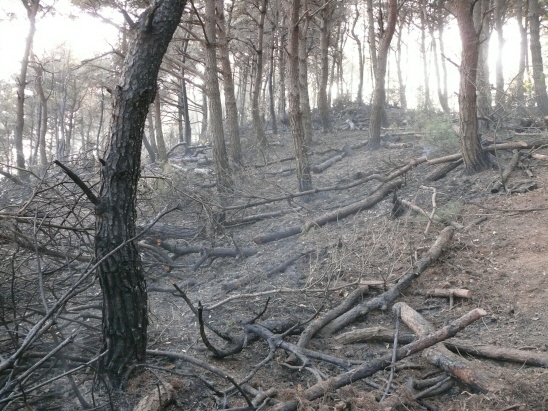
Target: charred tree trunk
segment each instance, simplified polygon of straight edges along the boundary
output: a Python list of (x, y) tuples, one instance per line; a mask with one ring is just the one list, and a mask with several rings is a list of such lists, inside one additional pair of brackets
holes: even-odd
[[(308, 14), (301, 19), (299, 31), (300, 38), (299, 39), (299, 74), (300, 94), (300, 98), (302, 114), (302, 122), (305, 135), (305, 141), (308, 147), (312, 141), (312, 131), (311, 112), (308, 88), (308, 61), (307, 36), (310, 20)], [(305, 1), (302, 6), (306, 9), (306, 0)]]
[(228, 42), (224, 13), (224, 0), (217, 0), (217, 5), (216, 10), (219, 51), (219, 55), (221, 62), (226, 111), (228, 124), (228, 133), (230, 140), (230, 153), (232, 160), (235, 164), (242, 165), (242, 155), (238, 122), (238, 113), (235, 95), (235, 91), (234, 83), (229, 55)]
[[(476, 32), (479, 33), (479, 51), (478, 64), (476, 73), (477, 105), (478, 115), (487, 118), (492, 114), (492, 99), (490, 81), (489, 83), (490, 72), (488, 60), (489, 54), (489, 39), (491, 32), (491, 23), (489, 10), (490, 5), (488, 0), (479, 0), (474, 8), (474, 23)], [(482, 121), (480, 132), (484, 132), (486, 128)]]
[(404, 24), (402, 19), (399, 26), (397, 43), (396, 50), (396, 65), (398, 80), (399, 87), (399, 91), (400, 105), (403, 110), (407, 110), (406, 86), (401, 67), (402, 63), (402, 42), (403, 28)]
[(152, 113), (153, 112), (149, 111), (147, 117), (147, 122), (149, 133), (149, 142), (152, 149), (155, 155), (155, 160), (157, 155), (158, 151), (156, 143), (156, 139), (155, 134), (154, 125)]
[(285, 15), (282, 18), (280, 32), (279, 37), (278, 60), (279, 84), (280, 92), (279, 90), (278, 111), (278, 117), (281, 119), (282, 123), (287, 124), (286, 96), (286, 53), (284, 49), (286, 45), (286, 36), (283, 30), (286, 20)]
[(504, 109), (505, 103), (504, 78), (503, 68), (502, 53), (504, 43), (503, 28), (506, 11), (506, 2), (499, 0), (495, 0), (494, 13), (494, 23), (497, 34), (498, 44), (497, 48), (496, 69), (496, 80), (495, 103), (495, 111), (498, 117), (502, 117)]
[[(270, 49), (269, 66), (268, 83), (269, 105), (269, 109), (272, 127), (272, 134), (277, 135), (278, 134), (276, 114), (275, 105), (274, 86), (275, 58), (274, 60), (275, 50), (275, 44), (272, 44)], [(274, 26), (272, 31), (276, 30)]]
[(377, 69), (375, 73), (375, 87), (373, 96), (373, 100), (370, 119), (369, 132), (370, 137), (369, 146), (371, 150), (376, 150), (380, 148), (380, 136), (382, 117), (386, 97), (385, 86), (385, 78), (389, 47), (395, 30), (397, 15), (397, 0), (389, 0), (388, 8), (389, 7), (387, 27), (381, 37), (377, 59)]
[(443, 16), (440, 14), (438, 17), (439, 46), (440, 53), (442, 74), (441, 83), (441, 87), (439, 93), (441, 93), (440, 97), (440, 103), (443, 109), (446, 113), (450, 112), (448, 101), (448, 90), (447, 69), (445, 55), (445, 44), (443, 36), (444, 30), (444, 25)]
[(263, 47), (264, 25), (267, 8), (268, 0), (261, 0), (259, 25), (258, 30), (258, 38), (256, 51), (257, 57), (255, 75), (255, 81), (252, 98), (252, 117), (254, 132), (261, 148), (267, 147), (268, 144), (261, 121), (260, 116), (259, 102), (263, 69)]
[(535, 99), (539, 110), (543, 116), (548, 116), (548, 97), (545, 78), (543, 70), (542, 51), (540, 39), (540, 28), (539, 5), (538, 0), (529, 0), (529, 16), (530, 38), (530, 42), (531, 60), (533, 72), (534, 88)]
[[(329, 4), (326, 4), (321, 13), (320, 34), (321, 71), (321, 75), (318, 93), (318, 108), (320, 113), (323, 133), (328, 133), (331, 129), (329, 109), (327, 95), (327, 90), (329, 71), (328, 51), (329, 47), (329, 22), (333, 12)], [(360, 71), (360, 84), (358, 94), (359, 98), (361, 98), (361, 90), (363, 87), (363, 57), (361, 51), (361, 45), (359, 45)]]
[(358, 4), (354, 4), (355, 12), (351, 30), (350, 35), (355, 42), (357, 47), (358, 53), (358, 89), (357, 94), (356, 103), (361, 104), (363, 103), (363, 94), (364, 72), (364, 59), (362, 46), (361, 41), (359, 36), (356, 32), (355, 28), (360, 16)]
[(299, 21), (300, 0), (293, 0), (289, 5), (289, 39), (288, 43), (289, 95), (289, 113), (292, 137), (294, 144), (296, 159), (296, 168), (299, 191), (303, 192), (312, 189), (312, 181), (308, 156), (308, 152), (302, 118), (302, 111), (300, 91), (299, 72), (299, 43), (301, 36), (300, 34)]
[(34, 67), (36, 73), (36, 77), (35, 82), (36, 88), (40, 101), (41, 108), (39, 121), (40, 123), (40, 131), (38, 137), (38, 147), (40, 158), (40, 163), (43, 167), (47, 165), (46, 142), (47, 127), (48, 113), (48, 99), (45, 94), (43, 88), (42, 84), (43, 78), (43, 74), (44, 70), (41, 64), (37, 63)]
[(489, 162), (486, 154), (482, 149), (479, 138), (478, 131), (476, 85), (480, 37), (474, 26), (473, 12), (475, 0), (457, 0), (453, 5), (461, 36), (462, 47), (460, 71), (459, 104), (460, 129), (459, 134), (461, 150), (463, 155), (466, 171), (471, 174), (485, 170), (489, 167)]
[(162, 121), (161, 116), (161, 100), (159, 91), (157, 91), (154, 103), (155, 132), (157, 149), (157, 159), (161, 164), (167, 163), (167, 152), (165, 142), (163, 135)]
[(423, 68), (424, 95), (424, 101), (423, 110), (429, 111), (432, 107), (430, 93), (429, 75), (427, 54), (426, 45), (426, 32), (428, 23), (427, 20), (428, 19), (425, 0), (423, 0), (421, 6), (421, 25), (420, 29), (421, 33), (421, 38), (420, 49), (422, 58)]
[(527, 54), (528, 54), (527, 47), (527, 18), (524, 18), (523, 13), (523, 0), (517, 0), (515, 6), (516, 10), (515, 13), (520, 35), (520, 45), (519, 66), (519, 70), (516, 79), (517, 90), (516, 91), (516, 97), (519, 105), (519, 109), (523, 114), (525, 111), (525, 94), (524, 79), (525, 75)]
[(205, 81), (206, 93), (208, 97), (208, 103), (209, 119), (208, 130), (213, 148), (213, 153), (217, 186), (217, 191), (222, 194), (226, 193), (232, 189), (232, 182), (225, 142), (222, 118), (222, 108), (217, 71), (216, 40), (216, 29), (215, 4), (216, 0), (206, 0), (205, 5), (205, 32), (206, 40), (205, 44), (206, 50), (206, 60)]
[(97, 260), (103, 259), (98, 268), (99, 279), (103, 295), (103, 341), (101, 351), (105, 354), (99, 358), (99, 370), (109, 388), (120, 389), (125, 372), (134, 364), (144, 362), (147, 337), (147, 294), (140, 256), (136, 244), (132, 239), (135, 235), (136, 201), (137, 184), (139, 179), (142, 137), (147, 113), (156, 93), (158, 72), (164, 54), (180, 20), (186, 2), (182, 0), (160, 0), (146, 10), (131, 29), (132, 38), (122, 70), (121, 80), (113, 92), (113, 109), (110, 128), (110, 140), (101, 174), (101, 187), (96, 212), (95, 252)]

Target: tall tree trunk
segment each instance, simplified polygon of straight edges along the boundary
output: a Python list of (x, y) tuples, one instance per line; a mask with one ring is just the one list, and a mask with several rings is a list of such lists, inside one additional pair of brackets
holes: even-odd
[(154, 100), (154, 116), (155, 132), (157, 151), (157, 158), (158, 162), (162, 164), (167, 163), (167, 151), (163, 133), (161, 113), (161, 100), (159, 90), (156, 91), (156, 96)]
[(454, 10), (457, 20), (461, 37), (462, 47), (460, 68), (459, 107), (460, 126), (459, 139), (465, 165), (466, 171), (471, 174), (485, 170), (489, 167), (489, 161), (481, 146), (478, 133), (476, 83), (480, 37), (474, 26), (473, 11), (476, 0), (458, 0), (453, 3)]
[(407, 110), (406, 85), (403, 75), (402, 68), (402, 42), (403, 32), (405, 20), (401, 18), (397, 34), (396, 57), (396, 67), (398, 79), (399, 89), (399, 93), (400, 105), (403, 110)]
[(247, 57), (243, 63), (243, 70), (240, 74), (240, 82), (239, 86), (240, 104), (239, 112), (240, 116), (240, 125), (243, 126), (245, 122), (246, 118), (245, 113), (245, 106), (247, 93), (247, 89), (249, 70), (249, 57)]
[(526, 61), (528, 52), (527, 47), (527, 18), (524, 18), (523, 11), (523, 0), (517, 0), (515, 5), (516, 11), (516, 18), (519, 30), (520, 36), (519, 70), (515, 80), (516, 82), (516, 98), (519, 106), (519, 110), (525, 115), (525, 92), (524, 81), (526, 66)]
[(440, 103), (445, 113), (446, 112), (450, 112), (448, 101), (448, 89), (447, 70), (445, 54), (445, 43), (443, 35), (444, 33), (444, 23), (443, 16), (440, 14), (438, 18), (439, 48), (440, 52), (441, 67), (442, 71), (441, 84), (441, 90)]
[(206, 40), (205, 44), (206, 50), (206, 56), (205, 85), (208, 98), (209, 119), (208, 130), (213, 149), (213, 158), (215, 166), (217, 189), (220, 194), (224, 194), (228, 192), (232, 189), (232, 182), (231, 175), (224, 137), (221, 100), (217, 70), (216, 39), (216, 0), (205, 0), (205, 32)]
[(46, 144), (47, 125), (48, 115), (48, 99), (45, 95), (42, 84), (44, 71), (42, 65), (37, 63), (33, 66), (36, 73), (35, 85), (40, 101), (41, 110), (40, 113), (40, 129), (38, 141), (38, 145), (40, 158), (40, 163), (43, 167), (47, 165)]
[(182, 0), (160, 0), (143, 12), (131, 30), (131, 40), (123, 67), (120, 81), (113, 92), (113, 105), (110, 129), (110, 140), (101, 174), (101, 186), (96, 212), (95, 254), (97, 260), (103, 259), (97, 268), (103, 296), (103, 334), (102, 355), (99, 359), (99, 371), (107, 385), (114, 389), (120, 388), (127, 370), (135, 363), (143, 363), (145, 359), (148, 323), (146, 283), (137, 244), (132, 240), (135, 235), (136, 203), (137, 184), (139, 179), (142, 138), (147, 113), (156, 93), (158, 73), (163, 56), (178, 25), (186, 2)]
[(268, 0), (261, 0), (261, 5), (259, 6), (260, 14), (258, 33), (258, 37), (256, 51), (257, 57), (255, 75), (255, 82), (253, 90), (252, 103), (252, 117), (254, 132), (259, 143), (260, 147), (266, 147), (268, 144), (261, 121), (259, 105), (261, 86), (263, 67), (263, 46), (264, 24), (267, 8)]
[(368, 38), (370, 55), (372, 75), (372, 79), (373, 87), (376, 87), (376, 82), (375, 84), (378, 63), (377, 60), (377, 46), (375, 28), (375, 23), (373, 5), (373, 0), (367, 0), (368, 29)]
[(533, 76), (535, 99), (539, 110), (543, 116), (548, 116), (548, 97), (545, 78), (543, 70), (542, 51), (540, 39), (540, 28), (539, 5), (538, 0), (529, 0), (529, 15), (530, 41), (531, 61), (533, 72)]
[(217, 0), (216, 13), (217, 20), (219, 57), (221, 61), (226, 111), (228, 124), (228, 134), (230, 141), (230, 154), (233, 162), (238, 165), (242, 165), (242, 155), (238, 121), (238, 113), (235, 95), (234, 83), (229, 55), (228, 43), (224, 13), (224, 0)]
[(429, 111), (432, 107), (430, 93), (429, 75), (428, 68), (428, 63), (426, 45), (426, 32), (428, 24), (428, 17), (426, 7), (426, 0), (423, 0), (421, 6), (421, 29), (420, 27), (421, 35), (420, 52), (421, 52), (423, 67), (424, 101), (423, 110)]
[(352, 38), (356, 43), (356, 45), (358, 52), (358, 88), (357, 94), (356, 103), (361, 104), (363, 103), (363, 95), (364, 73), (364, 59), (362, 46), (360, 38), (360, 34), (356, 32), (355, 28), (360, 16), (357, 2), (354, 6), (355, 10), (354, 13), (354, 17), (350, 34)]
[(278, 117), (281, 119), (282, 123), (287, 124), (286, 94), (286, 60), (285, 56), (286, 54), (285, 50), (286, 42), (285, 26), (286, 18), (283, 14), (281, 22), (281, 26), (279, 29), (278, 65), (279, 79), (279, 83), (278, 112)]
[(25, 45), (19, 76), (17, 80), (18, 84), (17, 89), (16, 121), (14, 138), (16, 153), (16, 164), (19, 176), (26, 179), (28, 175), (23, 171), (25, 168), (25, 161), (23, 145), (24, 114), (25, 92), (27, 81), (27, 73), (30, 55), (36, 28), (35, 25), (36, 17), (39, 7), (40, 0), (21, 0), (27, 12), (27, 16), (29, 21), (29, 29)]
[(269, 108), (272, 127), (272, 132), (275, 136), (278, 134), (276, 114), (275, 105), (274, 86), (275, 58), (274, 60), (275, 48), (275, 44), (272, 44), (270, 51), (269, 65), (268, 84), (269, 104)]
[(495, 111), (498, 117), (503, 116), (505, 105), (504, 77), (503, 68), (503, 51), (504, 41), (503, 28), (506, 11), (506, 6), (504, 1), (500, 0), (495, 0), (494, 19), (494, 23), (497, 34), (498, 44), (496, 62), (496, 81), (495, 104)]
[[(479, 33), (479, 54), (476, 74), (477, 88), (477, 105), (478, 115), (485, 118), (491, 117), (492, 112), (492, 102), (491, 87), (489, 79), (490, 78), (489, 59), (489, 40), (492, 28), (491, 20), (489, 11), (490, 7), (490, 0), (479, 0), (474, 8), (474, 24), (476, 32)], [(487, 126), (486, 122), (481, 122), (480, 127), (480, 133), (484, 133)]]
[[(308, 61), (307, 40), (307, 36), (309, 24), (309, 18), (307, 14), (302, 20), (299, 31), (300, 38), (299, 39), (299, 73), (300, 95), (300, 99), (302, 110), (302, 123), (305, 135), (305, 141), (308, 147), (312, 141), (312, 131), (311, 112), (308, 87)], [(306, 10), (306, 0), (304, 0), (303, 6)]]
[(208, 126), (209, 121), (208, 120), (208, 99), (206, 90), (203, 90), (202, 95), (202, 120), (200, 136), (202, 140), (207, 140)]
[[(332, 93), (333, 87), (336, 83), (336, 79), (335, 70), (337, 65), (338, 57), (337, 58), (338, 51), (339, 37), (340, 39), (342, 29), (341, 28), (342, 24), (340, 22), (337, 26), (337, 31), (333, 43), (334, 45), (332, 53), (333, 54), (330, 73), (330, 78), (327, 98), (328, 102), (328, 106), (332, 106)], [(342, 91), (337, 90), (337, 94), (340, 96)]]
[[(318, 107), (322, 124), (322, 133), (327, 133), (331, 130), (330, 117), (330, 112), (328, 104), (327, 93), (329, 70), (329, 62), (328, 58), (329, 44), (330, 26), (329, 22), (333, 14), (333, 9), (327, 3), (321, 12), (320, 33), (321, 74), (318, 95)], [(363, 86), (363, 65), (360, 65), (361, 73), (360, 85), (358, 93), (358, 100), (361, 104), (361, 89)], [(360, 60), (360, 64), (364, 62), (362, 60), (361, 46), (358, 42)]]
[(369, 129), (369, 137), (370, 135), (369, 147), (372, 151), (380, 148), (380, 133), (383, 111), (386, 97), (385, 86), (385, 78), (388, 55), (390, 45), (395, 29), (397, 17), (397, 0), (389, 0), (388, 20), (386, 29), (381, 36), (378, 54), (376, 58), (377, 62), (377, 69), (375, 73), (375, 84), (372, 107), (371, 111)]
[[(442, 108), (445, 113), (450, 113), (447, 96), (447, 89), (446, 78), (441, 76), (440, 71), (439, 63), (437, 42), (435, 37), (434, 30), (432, 26), (430, 26), (430, 33), (432, 44), (432, 51), (437, 84), (437, 92), (439, 101)], [(443, 40), (440, 36), (440, 46)], [(441, 37), (441, 30), (440, 32), (439, 32)], [(443, 56), (440, 57), (443, 59)]]
[(300, 34), (299, 21), (300, 0), (295, 0), (288, 2), (289, 8), (288, 68), (289, 74), (289, 112), (291, 131), (295, 149), (297, 177), (299, 191), (309, 191), (312, 187), (312, 181), (308, 156), (308, 150), (305, 138), (305, 133), (302, 120), (302, 106), (300, 100), (300, 90), (299, 71), (300, 67), (299, 60), (299, 44), (301, 36)]

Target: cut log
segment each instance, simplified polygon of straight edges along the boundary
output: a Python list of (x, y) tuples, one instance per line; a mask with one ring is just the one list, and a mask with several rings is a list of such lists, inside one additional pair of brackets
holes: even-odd
[[(423, 352), (423, 356), (432, 364), (440, 368), (472, 389), (477, 392), (493, 392), (498, 391), (502, 388), (499, 384), (494, 382), (494, 378), (490, 375), (478, 365), (452, 353), (442, 344), (437, 344), (430, 347)], [(405, 303), (399, 302), (394, 305), (393, 310), (399, 310), (402, 321), (414, 331), (419, 336), (430, 335), (435, 328), (417, 312)]]
[(435, 297), (450, 297), (467, 298), (471, 298), (471, 291), (466, 289), (431, 289), (419, 294), (424, 295)]
[(455, 230), (453, 227), (446, 227), (440, 233), (435, 242), (430, 248), (415, 265), (415, 268), (401, 278), (399, 282), (383, 293), (356, 306), (324, 327), (320, 333), (324, 336), (329, 336), (359, 318), (374, 310), (379, 309), (385, 310), (411, 283), (416, 278), (441, 255), (443, 248), (447, 246), (452, 238)]
[[(392, 352), (378, 359), (366, 363), (349, 371), (316, 384), (300, 393), (305, 398), (310, 401), (322, 397), (328, 392), (332, 391), (370, 376), (392, 364)], [(402, 347), (396, 351), (396, 362), (408, 356), (425, 349), (454, 335), (468, 325), (477, 320), (486, 314), (484, 310), (479, 309), (475, 309), (449, 324), (436, 332), (415, 341)], [(298, 409), (299, 403), (296, 399), (279, 404), (272, 409), (274, 411), (293, 411)]]
[(513, 150), (513, 156), (507, 166), (504, 170), (501, 177), (501, 181), (496, 182), (491, 189), (491, 193), (498, 193), (502, 187), (506, 188), (505, 184), (509, 176), (519, 162), (520, 155), (518, 150)]
[(533, 158), (538, 160), (542, 160), (544, 161), (548, 160), (548, 155), (545, 155), (536, 153), (532, 153), (531, 156)]
[(475, 344), (471, 342), (457, 339), (452, 339), (445, 342), (445, 346), (458, 354), (466, 353), (475, 356), (479, 356), (495, 360), (518, 363), (524, 365), (548, 368), (548, 356), (546, 353), (516, 349), (484, 344)]
[(175, 401), (176, 397), (176, 388), (180, 388), (184, 385), (180, 380), (173, 384), (167, 383), (158, 383), (158, 386), (154, 388), (141, 399), (133, 411), (160, 411)]
[(402, 180), (396, 180), (380, 187), (374, 194), (360, 201), (341, 208), (333, 212), (328, 213), (302, 225), (290, 227), (282, 230), (257, 236), (253, 239), (256, 244), (262, 244), (282, 239), (305, 232), (314, 227), (319, 227), (331, 222), (340, 220), (358, 212), (372, 207), (380, 201), (389, 193), (403, 184)]
[[(336, 341), (342, 344), (347, 344), (369, 342), (394, 342), (394, 330), (384, 327), (378, 326), (376, 327), (372, 327), (355, 330), (335, 336)], [(398, 336), (398, 344), (406, 344), (410, 343), (416, 339), (414, 334), (408, 333), (402, 333), (400, 332)]]
[(332, 157), (325, 161), (311, 168), (312, 172), (317, 174), (321, 173), (331, 166), (337, 162), (342, 160), (346, 155), (346, 154), (347, 153), (344, 152)]
[(430, 165), (438, 164), (447, 162), (451, 162), (456, 161), (462, 159), (462, 154), (460, 153), (456, 153), (458, 154), (454, 154), (429, 160), (427, 160), (427, 164)]

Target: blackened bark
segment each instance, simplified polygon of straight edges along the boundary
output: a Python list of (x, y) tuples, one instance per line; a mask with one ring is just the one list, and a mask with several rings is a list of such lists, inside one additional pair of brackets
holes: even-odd
[(308, 153), (302, 119), (302, 108), (300, 100), (299, 65), (299, 43), (300, 39), (299, 28), (299, 18), (300, 0), (293, 0), (289, 5), (290, 8), (288, 12), (289, 16), (288, 67), (289, 75), (289, 113), (292, 137), (294, 144), (296, 159), (296, 166), (299, 191), (303, 192), (312, 189), (312, 182), (308, 157)]
[[(333, 13), (332, 9), (327, 3), (321, 12), (320, 35), (321, 71), (320, 83), (318, 93), (318, 108), (320, 113), (323, 133), (328, 133), (331, 129), (329, 109), (327, 95), (327, 90), (329, 70), (328, 52), (329, 46), (329, 23)], [(358, 94), (358, 102), (361, 103), (361, 90), (363, 87), (363, 56), (361, 52), (361, 45), (357, 39), (360, 62), (360, 82)]]
[(386, 97), (385, 86), (385, 77), (390, 43), (394, 33), (397, 19), (397, 0), (390, 0), (389, 3), (388, 21), (387, 26), (381, 38), (377, 58), (377, 69), (375, 73), (375, 85), (372, 108), (371, 112), (369, 130), (370, 139), (368, 147), (372, 150), (380, 149), (380, 133), (383, 111)]
[(545, 78), (543, 70), (542, 52), (540, 38), (540, 27), (539, 4), (538, 0), (529, 0), (529, 16), (530, 38), (531, 61), (533, 70), (534, 90), (535, 100), (540, 111), (543, 116), (548, 116), (548, 97)]
[(355, 42), (357, 47), (358, 53), (358, 65), (359, 69), (358, 73), (358, 89), (357, 94), (356, 103), (363, 104), (363, 95), (364, 73), (364, 55), (360, 38), (360, 34), (356, 34), (355, 28), (360, 16), (357, 2), (354, 6), (355, 8), (355, 12), (351, 30), (350, 35)]
[(205, 57), (206, 62), (205, 79), (205, 86), (208, 99), (208, 106), (209, 116), (208, 131), (212, 143), (216, 177), (217, 191), (222, 194), (227, 192), (232, 189), (232, 183), (231, 174), (225, 142), (222, 115), (222, 107), (217, 69), (216, 40), (216, 0), (206, 0), (205, 5), (205, 15), (204, 13), (206, 39), (205, 46), (206, 50)]
[(142, 139), (147, 113), (156, 93), (158, 72), (164, 54), (180, 20), (186, 0), (160, 0), (143, 12), (131, 30), (131, 38), (119, 85), (113, 91), (113, 107), (110, 128), (110, 139), (101, 173), (101, 185), (96, 215), (95, 253), (98, 260), (104, 258), (97, 270), (103, 295), (103, 341), (101, 351), (105, 354), (99, 358), (99, 371), (110, 388), (119, 389), (125, 373), (135, 362), (143, 362), (145, 358), (148, 325), (146, 284), (136, 243), (130, 240), (135, 236), (136, 194), (139, 176)]
[(454, 10), (457, 20), (461, 36), (462, 47), (460, 71), (459, 106), (460, 127), (459, 138), (466, 170), (470, 174), (486, 170), (490, 165), (486, 154), (482, 149), (479, 138), (478, 131), (477, 108), (476, 82), (478, 63), (480, 37), (474, 26), (473, 12), (475, 0), (458, 0), (453, 3)]
[(243, 164), (238, 122), (238, 113), (235, 95), (235, 90), (229, 54), (227, 31), (224, 14), (224, 0), (217, 0), (216, 12), (218, 35), (218, 44), (219, 56), (221, 61), (226, 112), (228, 125), (228, 134), (230, 141), (230, 154), (233, 162), (239, 165)]
[(263, 47), (264, 25), (268, 0), (261, 0), (261, 5), (259, 6), (260, 14), (258, 33), (258, 38), (256, 51), (257, 55), (255, 77), (252, 99), (252, 113), (253, 129), (259, 144), (262, 148), (267, 147), (268, 143), (261, 123), (259, 105), (263, 67)]
[(48, 99), (45, 94), (42, 86), (43, 76), (44, 71), (42, 65), (37, 63), (33, 67), (36, 73), (35, 85), (40, 101), (41, 111), (40, 109), (39, 128), (38, 139), (37, 143), (40, 156), (40, 163), (43, 167), (47, 165), (46, 144), (47, 125), (48, 115)]
[[(302, 123), (305, 136), (305, 143), (309, 146), (312, 141), (312, 131), (311, 112), (308, 88), (308, 62), (307, 39), (307, 35), (310, 19), (307, 12), (305, 17), (301, 19), (299, 31), (299, 74), (300, 94), (300, 98), (302, 114)], [(307, 7), (306, 0), (305, 1), (302, 6), (306, 11)]]

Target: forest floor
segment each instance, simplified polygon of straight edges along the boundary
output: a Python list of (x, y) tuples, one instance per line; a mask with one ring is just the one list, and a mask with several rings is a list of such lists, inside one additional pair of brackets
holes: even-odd
[[(304, 223), (367, 197), (380, 184), (378, 180), (278, 201), (266, 201), (298, 192), (292, 157), (292, 142), (288, 131), (275, 136), (269, 135), (270, 148), (246, 152), (246, 168), (234, 174), (235, 196), (223, 202), (232, 206), (265, 200), (263, 205), (226, 211), (224, 225), (216, 221), (219, 200), (211, 183), (215, 180), (210, 170), (176, 155), (164, 170), (148, 164), (142, 174), (166, 177), (143, 179), (139, 209), (143, 226), (165, 205), (181, 204), (181, 208), (163, 217), (160, 223), (195, 230), (194, 236), (176, 240), (160, 233), (147, 237), (148, 246), (161, 248), (162, 243), (177, 247), (202, 246), (202, 254), (169, 255), (171, 262), (149, 248), (143, 252), (149, 290), (149, 350), (166, 351), (198, 358), (240, 382), (270, 354), (265, 340), (251, 342), (238, 353), (223, 359), (214, 359), (201, 338), (197, 319), (170, 281), (174, 281), (195, 305), (203, 304), (205, 322), (232, 335), (244, 335), (243, 326), (267, 308), (257, 323), (302, 324), (283, 340), (297, 344), (298, 332), (320, 310), (320, 315), (343, 301), (360, 284), (372, 284), (359, 302), (370, 300), (410, 271), (433, 244), (446, 224), (433, 221), (426, 232), (428, 218), (409, 209), (394, 219), (392, 193), (368, 209), (290, 237), (262, 244), (253, 241), (259, 236)], [(461, 165), (436, 182), (425, 181), (427, 176), (441, 165), (418, 164), (407, 172), (397, 195), (431, 213), (433, 187), (436, 191), (437, 216), (461, 224), (441, 254), (396, 300), (408, 303), (437, 329), (478, 307), (488, 313), (458, 333), (457, 338), (476, 344), (518, 349), (548, 358), (548, 262), (547, 161), (532, 158), (522, 149), (520, 161), (505, 186), (495, 193), (490, 191), (502, 172), (496, 168), (468, 176)], [(275, 390), (274, 401), (297, 400), (301, 410), (497, 410), (548, 410), (548, 369), (458, 353), (486, 376), (494, 390), (479, 392), (454, 379), (444, 392), (417, 402), (400, 394), (407, 381), (444, 375), (419, 352), (401, 361), (394, 374), (386, 400), (397, 397), (389, 408), (378, 402), (390, 379), (390, 366), (346, 387), (330, 391), (310, 402), (304, 392), (318, 382), (318, 376), (329, 377), (343, 373), (344, 369), (324, 361), (311, 360), (314, 370), (302, 369), (279, 347), (273, 358), (259, 368), (247, 384), (260, 391)], [(405, 146), (372, 151), (358, 145), (366, 140), (367, 130), (339, 130), (325, 135), (316, 130), (310, 160), (314, 166), (347, 149), (344, 157), (322, 172), (313, 174), (314, 188), (348, 186), (374, 172), (385, 175), (424, 155), (431, 159), (458, 152), (457, 137), (417, 127), (410, 121), (405, 130), (392, 127), (393, 134), (404, 133), (399, 142)], [(130, 377), (125, 395), (115, 398), (116, 409), (132, 410), (147, 393), (159, 391), (159, 380), (173, 384), (177, 400), (167, 410), (208, 410), (246, 406), (246, 401), (234, 388), (227, 397), (218, 393), (233, 386), (229, 381), (186, 361), (151, 353), (146, 363), (154, 367)], [(368, 313), (331, 336), (314, 336), (307, 348), (345, 360), (352, 368), (392, 353), (393, 341), (384, 339), (345, 343), (336, 337), (345, 332), (380, 326), (393, 332), (396, 320), (390, 306)], [(252, 251), (248, 258), (208, 258), (207, 250), (219, 247)], [(426, 292), (433, 289), (469, 289), (469, 298), (432, 297)], [(497, 141), (526, 141), (536, 137), (508, 132), (498, 134)], [(244, 217), (280, 211), (279, 216), (246, 223)], [(499, 164), (508, 164), (513, 153), (499, 149), (496, 154)], [(220, 349), (227, 343), (206, 330), (212, 344)], [(294, 256), (296, 260), (279, 273), (271, 270)], [(79, 409), (72, 396), (73, 407), (51, 400), (62, 409)], [(400, 322), (399, 333), (408, 334), (413, 332)], [(521, 193), (511, 193), (512, 188), (529, 187)], [(546, 147), (535, 152), (548, 155)], [(101, 401), (108, 397), (95, 394)]]

